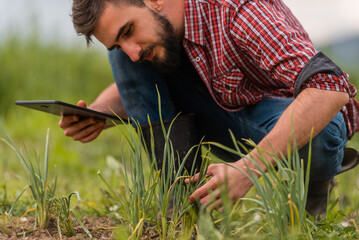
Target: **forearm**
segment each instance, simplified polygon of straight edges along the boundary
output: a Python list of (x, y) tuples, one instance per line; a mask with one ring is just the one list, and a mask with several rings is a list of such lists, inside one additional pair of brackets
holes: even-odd
[[(315, 137), (335, 116), (348, 101), (348, 94), (344, 93), (308, 88), (301, 93), (284, 112), (273, 129), (268, 134), (258, 145), (260, 149), (264, 149), (271, 153), (273, 148), (277, 157), (281, 152), (286, 156), (288, 141), (293, 144), (293, 138), (292, 134), (294, 130), (296, 144), (299, 149), (308, 143), (310, 139), (312, 128), (314, 132)], [(248, 155), (252, 158), (256, 159), (262, 169), (266, 170), (264, 164), (260, 162), (257, 158), (259, 156), (257, 148), (255, 149)], [(267, 161), (273, 161), (273, 159), (268, 155)], [(253, 163), (249, 165), (253, 168)]]
[[(286, 154), (288, 141), (292, 136), (294, 130), (297, 147), (301, 148), (310, 140), (311, 130), (314, 129), (314, 136), (320, 132), (335, 116), (348, 101), (349, 97), (347, 93), (333, 92), (308, 88), (301, 92), (297, 98), (292, 103), (284, 112), (274, 127), (258, 145), (260, 148), (272, 153), (273, 148), (277, 157), (281, 153)], [(257, 165), (245, 157), (233, 164), (236, 168), (231, 167), (226, 164), (211, 164), (207, 170), (207, 175), (213, 176), (210, 180), (198, 189), (188, 198), (191, 203), (199, 200), (201, 204), (211, 203), (213, 198), (217, 200), (209, 206), (210, 209), (222, 203), (220, 196), (221, 190), (220, 186), (223, 186), (225, 182), (228, 187), (228, 195), (235, 201), (245, 195), (254, 184), (243, 172), (236, 170), (240, 169), (244, 171), (248, 171), (247, 166), (250, 169), (257, 169)], [(254, 159), (262, 170), (266, 171), (265, 163), (260, 162), (258, 150), (254, 149), (248, 154), (251, 159)], [(275, 166), (273, 158), (270, 155), (262, 153), (267, 161), (272, 162)], [(251, 171), (256, 174), (260, 177), (259, 171)], [(199, 174), (196, 174), (194, 181), (198, 180)], [(238, 183), (241, 183), (239, 188)]]
[(102, 92), (100, 94), (93, 103), (90, 104), (89, 108), (95, 110), (103, 112), (114, 116), (113, 112), (115, 113), (119, 116), (123, 118), (128, 118), (127, 114), (123, 106), (121, 98), (117, 89), (117, 87), (115, 83), (113, 83)]

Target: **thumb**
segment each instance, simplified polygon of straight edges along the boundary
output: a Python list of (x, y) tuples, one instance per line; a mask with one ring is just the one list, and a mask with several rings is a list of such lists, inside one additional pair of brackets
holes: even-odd
[(87, 108), (86, 102), (83, 100), (79, 100), (77, 104), (77, 106), (85, 108)]

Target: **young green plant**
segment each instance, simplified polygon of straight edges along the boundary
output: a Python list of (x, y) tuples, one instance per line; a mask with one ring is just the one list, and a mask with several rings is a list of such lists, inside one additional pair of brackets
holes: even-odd
[[(162, 117), (160, 93), (157, 88), (158, 95), (159, 117), (164, 141), (162, 159), (162, 166), (157, 166), (155, 159), (159, 156), (155, 156), (155, 138), (150, 120), (148, 117), (148, 122), (150, 129), (150, 149), (148, 149), (144, 146), (147, 153), (152, 153), (149, 156), (155, 164), (154, 166), (158, 172), (159, 169), (161, 173), (157, 186), (158, 198), (157, 204), (161, 221), (157, 222), (158, 230), (161, 239), (167, 239), (168, 223), (173, 224), (169, 226), (173, 230), (170, 237), (175, 237), (177, 228), (183, 216), (187, 223), (194, 220), (187, 216), (194, 210), (195, 204), (189, 204), (188, 199), (190, 195), (203, 181), (208, 166), (207, 155), (204, 159), (199, 170), (200, 174), (198, 180), (195, 184), (185, 184), (185, 179), (193, 177), (196, 174), (195, 171), (197, 156), (201, 153), (200, 142), (196, 145), (191, 147), (182, 160), (176, 149), (174, 149), (170, 136), (172, 128), (179, 114), (166, 126)], [(184, 166), (187, 161), (191, 161), (193, 166), (189, 169), (185, 169)], [(196, 151), (192, 159), (188, 159), (191, 155), (192, 151)], [(160, 138), (162, 136), (156, 136), (156, 139)], [(143, 135), (140, 130), (140, 135)], [(169, 223), (169, 217), (171, 221)]]
[(66, 237), (71, 237), (76, 235), (76, 234), (74, 227), (73, 228), (75, 221), (73, 221), (73, 218), (75, 218), (86, 233), (92, 239), (92, 235), (82, 222), (75, 211), (75, 210), (70, 208), (71, 201), (71, 197), (75, 194), (80, 201), (80, 196), (78, 192), (73, 192), (67, 197), (65, 197), (57, 198), (53, 201), (55, 209), (57, 221), (58, 231), (59, 229), (59, 235), (62, 236), (62, 232)]
[[(12, 233), (7, 226), (7, 221), (12, 215), (12, 211), (13, 211), (16, 204), (20, 198), (27, 189), (30, 186), (26, 186), (17, 197), (14, 202), (10, 205), (11, 204), (7, 202), (7, 195), (6, 184), (3, 185), (4, 191), (4, 198), (1, 205), (2, 207), (1, 213), (0, 216), (0, 232), (2, 232), (11, 237)], [(10, 208), (8, 209), (9, 206)]]
[[(166, 239), (169, 237), (174, 237), (176, 234), (177, 228), (183, 217), (188, 221), (189, 219), (188, 214), (194, 210), (195, 206), (194, 204), (189, 204), (188, 199), (191, 193), (201, 184), (208, 166), (207, 156), (205, 156), (201, 167), (199, 170), (200, 174), (199, 179), (196, 183), (185, 184), (185, 179), (193, 177), (195, 174), (195, 169), (197, 157), (200, 152), (200, 148), (201, 144), (197, 145), (191, 147), (185, 156), (181, 160), (179, 155), (174, 148), (170, 136), (172, 127), (176, 120), (174, 117), (167, 130), (160, 114), (160, 121), (163, 133), (164, 143), (162, 166), (155, 166), (161, 173), (161, 175), (157, 187), (158, 198), (157, 205), (160, 212), (161, 221), (157, 223), (158, 228), (161, 239)], [(149, 120), (151, 139), (151, 153), (154, 154), (154, 138), (151, 123)], [(185, 169), (184, 166), (187, 161), (192, 161), (192, 165), (191, 169)], [(171, 229), (170, 236), (168, 236), (168, 230)], [(152, 160), (156, 158), (156, 156), (152, 156)], [(195, 150), (195, 154), (190, 154)], [(191, 155), (194, 159), (189, 159)], [(178, 163), (176, 163), (176, 159), (178, 159)], [(158, 139), (160, 136), (156, 136)]]
[[(240, 142), (237, 142), (231, 132), (233, 141), (235, 146), (235, 150), (227, 148), (227, 147), (217, 143), (211, 143), (211, 144), (238, 155), (255, 164), (256, 169), (248, 169), (248, 173), (242, 169), (237, 169), (245, 174), (253, 183), (257, 194), (255, 198), (242, 198), (241, 201), (249, 201), (254, 203), (258, 206), (250, 211), (264, 215), (263, 220), (259, 231), (264, 231), (266, 236), (273, 239), (281, 239), (297, 237), (302, 238), (310, 238), (310, 222), (307, 218), (305, 207), (308, 192), (309, 176), (311, 157), (311, 141), (309, 144), (309, 155), (306, 165), (299, 156), (293, 132), (293, 145), (288, 144), (286, 157), (282, 154), (278, 157), (271, 152), (263, 149), (250, 140), (246, 141), (247, 145), (257, 149), (260, 155), (256, 157), (267, 167), (267, 172), (260, 168), (259, 164), (253, 159), (242, 153), (240, 149), (245, 149), (246, 154), (250, 151)], [(269, 156), (274, 159), (275, 164), (270, 163), (265, 156)], [(262, 176), (259, 180), (256, 173), (258, 173)]]
[(129, 146), (122, 147), (122, 158), (120, 172), (121, 181), (124, 183), (118, 194), (105, 179), (101, 173), (101, 171), (97, 171), (99, 176), (107, 186), (113, 198), (116, 199), (120, 206), (125, 220), (129, 223), (130, 227), (129, 231), (132, 233), (131, 238), (139, 239), (141, 237), (145, 220), (148, 224), (155, 221), (151, 217), (153, 210), (153, 200), (155, 196), (155, 187), (158, 181), (159, 175), (155, 170), (152, 163), (149, 161), (148, 163), (150, 167), (146, 170), (143, 158), (150, 159), (145, 157), (146, 152), (142, 152), (141, 135), (136, 134), (130, 124), (124, 124), (119, 128)]
[(7, 199), (7, 192), (6, 183), (5, 183), (1, 185), (1, 188), (3, 188), (4, 192), (1, 196), (2, 196), (2, 200), (0, 202), (0, 234), (1, 232), (9, 236), (13, 235), (12, 234), (12, 232), (8, 229), (7, 224), (8, 213), (7, 210), (10, 204), (9, 203)]
[(36, 156), (36, 163), (33, 163), (25, 147), (23, 152), (20, 149), (11, 138), (11, 137), (4, 133), (7, 139), (3, 138), (1, 139), (10, 146), (16, 153), (21, 162), (25, 169), (28, 177), (28, 185), (31, 191), (33, 198), (35, 202), (35, 207), (36, 223), (38, 223), (40, 228), (44, 229), (47, 228), (49, 221), (49, 214), (52, 201), (55, 195), (56, 186), (57, 182), (57, 174), (55, 178), (53, 185), (49, 185), (48, 176), (49, 149), (49, 130), (48, 128), (46, 139), (45, 156), (42, 165), (38, 156)]
[[(193, 210), (194, 205), (188, 203), (188, 198), (195, 188), (202, 183), (208, 165), (208, 161), (202, 161), (206, 164), (202, 164), (200, 178), (197, 183), (185, 184), (185, 179), (194, 175), (194, 171), (195, 161), (189, 173), (183, 170), (185, 163), (189, 157), (191, 152), (197, 149), (195, 160), (199, 151), (199, 146), (193, 146), (179, 164), (179, 168), (175, 170), (175, 151), (169, 138), (173, 121), (167, 130), (164, 130), (164, 136), (165, 140), (163, 166), (157, 166), (154, 154), (154, 138), (152, 128), (150, 132), (152, 140), (151, 149), (148, 149), (144, 143), (143, 134), (140, 125), (136, 123), (137, 134), (129, 124), (119, 127), (128, 144), (123, 150), (122, 156), (127, 156), (122, 158), (121, 177), (124, 183), (118, 194), (114, 191), (99, 171), (98, 174), (110, 190), (112, 197), (118, 200), (121, 206), (125, 218), (130, 224), (131, 238), (140, 238), (142, 234), (144, 224), (156, 224), (161, 240), (167, 238), (168, 225), (167, 212), (169, 208), (169, 204), (172, 204), (171, 227), (174, 230), (171, 235), (175, 235), (176, 228), (184, 217), (187, 225), (195, 221), (187, 216), (189, 212)], [(162, 219), (158, 223), (156, 215), (159, 211)], [(150, 120), (149, 124), (151, 128)]]

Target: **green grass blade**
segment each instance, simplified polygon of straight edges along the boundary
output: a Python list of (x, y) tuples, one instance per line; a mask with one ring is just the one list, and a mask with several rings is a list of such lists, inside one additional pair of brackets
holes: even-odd
[(25, 159), (21, 152), (21, 151), (17, 146), (11, 137), (3, 130), (2, 131), (5, 136), (6, 136), (7, 140), (3, 138), (1, 138), (2, 141), (7, 144), (10, 148), (14, 150), (14, 151), (17, 155), (25, 169), (28, 175), (30, 174), (30, 171)]
[(76, 219), (80, 225), (86, 233), (90, 238), (91, 239), (93, 238), (92, 234), (90, 232), (83, 223), (79, 217), (74, 209), (70, 209), (70, 211), (71, 211), (73, 215)]
[(44, 167), (43, 172), (44, 170), (43, 174), (44, 178), (43, 178), (45, 182), (45, 187), (44, 191), (46, 192), (46, 188), (47, 184), (46, 183), (48, 179), (48, 167), (49, 151), (49, 134), (50, 130), (48, 127), (47, 131), (46, 140), (45, 150)]
[(10, 209), (8, 213), (9, 216), (11, 216), (11, 213), (15, 206), (17, 202), (25, 191), (29, 188), (29, 184), (28, 186), (26, 186), (15, 200), (13, 204), (12, 204)]

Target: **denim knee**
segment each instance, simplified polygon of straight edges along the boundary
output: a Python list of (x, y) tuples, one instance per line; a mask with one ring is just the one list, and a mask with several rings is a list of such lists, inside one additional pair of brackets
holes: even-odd
[[(311, 162), (310, 171), (310, 180), (314, 182), (319, 182), (327, 180), (333, 177), (340, 171), (341, 167), (342, 160), (344, 155), (344, 148), (346, 144), (347, 140), (347, 135), (346, 126), (342, 114), (338, 113), (334, 119), (312, 140)], [(307, 162), (309, 149), (309, 144), (308, 144), (299, 151), (301, 157)]]

